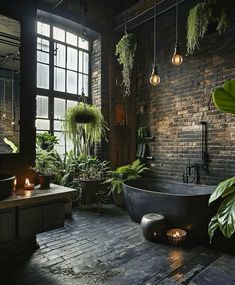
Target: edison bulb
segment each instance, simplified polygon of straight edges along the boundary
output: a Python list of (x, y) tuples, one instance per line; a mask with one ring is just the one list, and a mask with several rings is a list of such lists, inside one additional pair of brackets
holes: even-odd
[(2, 119), (6, 119), (6, 114), (5, 111), (2, 115)]
[(156, 86), (160, 84), (160, 75), (159, 77), (157, 70), (157, 66), (155, 62), (153, 65), (153, 68), (152, 73), (150, 79), (150, 83), (151, 85)]
[(182, 64), (183, 60), (183, 58), (181, 54), (176, 51), (175, 51), (173, 56), (172, 59), (172, 64), (178, 66)]
[(15, 124), (14, 120), (13, 122), (12, 120), (11, 125), (14, 126)]
[(160, 84), (160, 76), (156, 73), (152, 73), (151, 78), (150, 76), (150, 81), (151, 85), (156, 86), (159, 84)]

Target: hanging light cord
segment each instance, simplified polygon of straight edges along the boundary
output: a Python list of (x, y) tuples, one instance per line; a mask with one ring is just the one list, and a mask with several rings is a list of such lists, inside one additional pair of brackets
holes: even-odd
[(156, 0), (154, 2), (154, 64), (156, 64)]
[(11, 87), (12, 91), (11, 89), (12, 93), (12, 123), (14, 120), (14, 56), (12, 56), (12, 87), (11, 85), (12, 89)]
[(5, 68), (3, 69), (4, 71), (4, 76), (3, 74), (4, 79), (3, 86), (3, 113), (5, 113), (6, 105), (6, 86), (5, 79), (6, 81), (5, 76)]
[(178, 43), (178, 0), (176, 0), (176, 46)]

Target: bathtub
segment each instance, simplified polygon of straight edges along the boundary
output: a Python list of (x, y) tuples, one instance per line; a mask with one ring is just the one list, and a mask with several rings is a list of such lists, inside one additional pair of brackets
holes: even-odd
[(164, 215), (169, 227), (175, 227), (185, 229), (192, 238), (201, 239), (208, 238), (207, 227), (214, 210), (208, 207), (208, 200), (210, 195), (215, 188), (215, 186), (200, 185), (192, 184), (187, 184), (175, 182), (163, 182), (150, 178), (141, 178), (134, 180), (126, 181), (124, 184), (124, 198), (126, 207), (131, 218), (135, 221), (140, 222), (143, 216), (148, 213), (158, 213)]

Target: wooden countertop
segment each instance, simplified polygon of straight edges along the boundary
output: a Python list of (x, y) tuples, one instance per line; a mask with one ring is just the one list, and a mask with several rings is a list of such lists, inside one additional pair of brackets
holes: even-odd
[(28, 206), (38, 204), (45, 202), (64, 199), (71, 198), (77, 194), (77, 190), (75, 189), (65, 187), (53, 184), (51, 184), (51, 188), (46, 190), (41, 190), (37, 187), (36, 186), (34, 190), (22, 190), (20, 189), (14, 192), (15, 193), (11, 196), (0, 200), (0, 209), (3, 209), (24, 206)]

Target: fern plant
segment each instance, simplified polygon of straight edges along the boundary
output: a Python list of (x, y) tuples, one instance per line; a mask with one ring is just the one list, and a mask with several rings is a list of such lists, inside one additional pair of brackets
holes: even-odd
[(143, 163), (142, 164), (138, 158), (137, 160), (136, 160), (130, 164), (123, 166), (119, 167), (114, 171), (109, 171), (107, 175), (107, 178), (105, 182), (106, 183), (110, 184), (110, 188), (111, 192), (117, 192), (118, 194), (122, 193), (123, 189), (124, 182), (130, 180), (140, 177), (143, 172), (148, 169)]
[[(107, 125), (101, 112), (96, 106), (87, 104), (81, 102), (74, 106), (70, 108), (66, 111), (64, 123), (64, 131), (68, 138), (72, 140), (74, 147), (74, 155), (78, 155), (82, 153), (88, 155), (90, 154), (91, 148), (96, 142), (100, 141), (101, 137), (106, 138), (106, 132), (108, 129)], [(82, 114), (90, 115), (93, 119), (88, 123), (77, 123), (76, 118)]]
[(189, 11), (189, 15), (187, 21), (187, 50), (189, 54), (193, 54), (195, 49), (195, 48), (199, 49), (199, 43), (200, 39), (203, 39), (205, 35), (208, 30), (208, 26), (211, 24), (216, 24), (216, 30), (221, 34), (225, 29), (227, 25), (226, 16), (225, 10), (218, 6), (217, 0), (206, 0), (203, 2), (198, 4), (193, 8)]
[(124, 96), (129, 96), (131, 92), (131, 74), (134, 64), (134, 60), (135, 54), (137, 47), (137, 43), (133, 34), (131, 34), (125, 33), (116, 46), (116, 56), (118, 57), (118, 61), (121, 66), (122, 64), (122, 73), (124, 89)]

